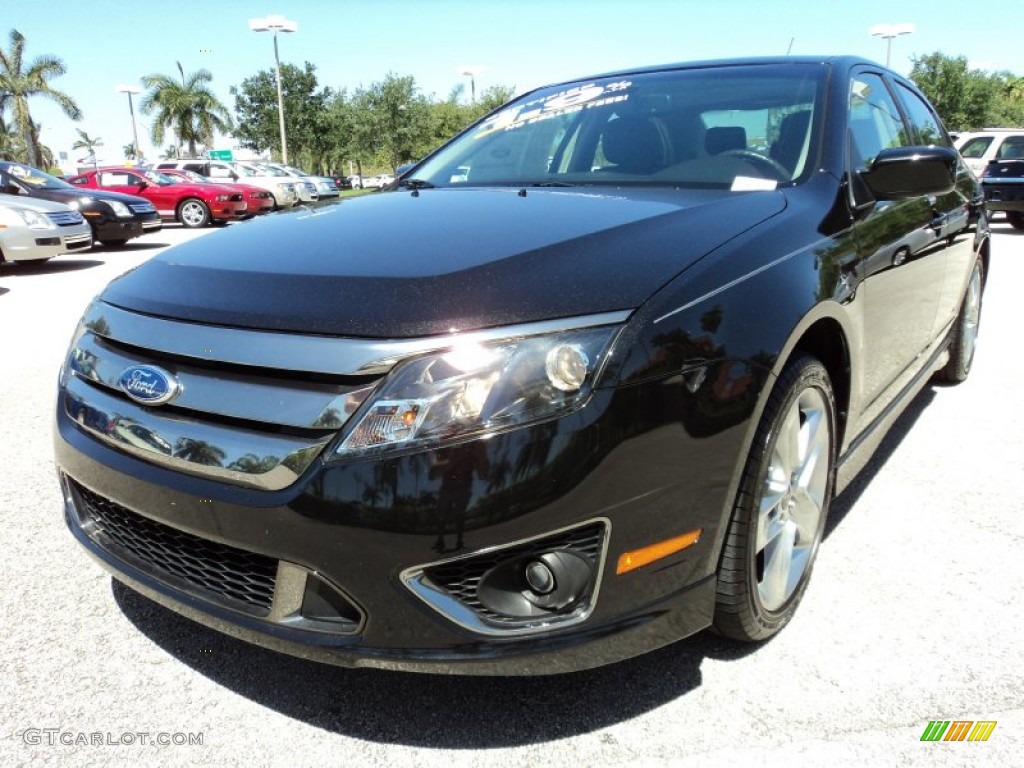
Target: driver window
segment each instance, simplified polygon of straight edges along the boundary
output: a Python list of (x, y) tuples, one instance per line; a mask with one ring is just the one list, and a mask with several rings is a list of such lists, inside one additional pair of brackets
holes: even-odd
[(100, 177), (100, 184), (103, 186), (117, 186), (134, 185), (138, 183), (138, 178), (131, 174), (123, 172), (101, 172)]
[(881, 150), (892, 148), (911, 146), (909, 135), (894, 101), (882, 78), (871, 74), (861, 74), (854, 77), (851, 84), (849, 134), (849, 151), (851, 168), (855, 171), (866, 170)]

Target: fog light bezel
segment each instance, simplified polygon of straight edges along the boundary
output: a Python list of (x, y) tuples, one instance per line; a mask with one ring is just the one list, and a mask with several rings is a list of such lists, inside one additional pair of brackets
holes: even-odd
[[(399, 574), (399, 581), (417, 597), (446, 619), (476, 634), (493, 637), (523, 637), (556, 631), (582, 623), (593, 613), (599, 598), (611, 536), (611, 520), (606, 517), (595, 517), (530, 537), (407, 568)], [(510, 616), (500, 623), (490, 620), (429, 576), (431, 570), (507, 553), (510, 560), (527, 561), (558, 548), (544, 543), (596, 525), (601, 527), (597, 553), (593, 565), (593, 577), (585, 596), (566, 611), (554, 610), (538, 616), (520, 617)]]

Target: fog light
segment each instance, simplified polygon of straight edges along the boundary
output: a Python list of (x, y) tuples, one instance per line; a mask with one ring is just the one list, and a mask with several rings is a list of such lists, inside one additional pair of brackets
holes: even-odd
[(536, 560), (528, 564), (525, 571), (525, 576), (527, 583), (532, 591), (541, 595), (545, 595), (551, 592), (556, 587), (555, 577), (548, 565), (540, 561)]

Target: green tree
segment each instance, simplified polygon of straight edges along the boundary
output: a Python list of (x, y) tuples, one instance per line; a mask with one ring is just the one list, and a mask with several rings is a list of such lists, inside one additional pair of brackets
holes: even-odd
[(230, 115), (208, 86), (213, 76), (207, 69), (201, 69), (186, 76), (180, 62), (176, 62), (181, 79), (158, 73), (144, 76), (141, 81), (148, 90), (141, 103), (141, 110), (146, 114), (154, 114), (152, 137), (154, 143), (161, 144), (168, 129), (177, 135), (179, 146), (187, 143), (190, 156), (195, 157), (198, 144), (212, 145), (215, 131), (226, 132), (231, 130), (232, 124)]
[[(325, 154), (329, 151), (329, 113), (333, 95), (330, 88), (319, 88), (314, 65), (305, 61), (303, 68), (287, 63), (281, 65), (282, 98), (284, 103), (286, 137), (291, 164), (302, 166), (305, 170), (322, 169)], [(264, 70), (244, 80), (239, 86), (232, 86), (230, 92), (235, 99), (234, 109), (236, 120), (235, 135), (243, 146), (258, 152), (269, 150), (280, 159), (281, 149), (276, 82), (274, 70)]]
[(72, 145), (72, 149), (84, 149), (88, 151), (92, 159), (94, 169), (98, 167), (98, 163), (96, 153), (96, 148), (103, 146), (103, 140), (99, 137), (93, 138), (80, 129), (75, 129), (79, 137)]
[(358, 153), (371, 156), (395, 170), (399, 165), (417, 158), (432, 148), (430, 103), (420, 92), (412, 76), (401, 77), (389, 72), (384, 81), (372, 84), (369, 88), (357, 91), (354, 98), (356, 120), (353, 126), (353, 141)]
[(29, 97), (43, 96), (57, 103), (68, 117), (74, 120), (81, 120), (81, 110), (70, 96), (50, 86), (49, 81), (66, 73), (65, 64), (58, 58), (51, 55), (41, 55), (26, 65), (24, 59), (25, 37), (15, 29), (11, 29), (9, 34), (10, 46), (6, 52), (0, 47), (0, 104), (9, 102), (12, 108), (15, 125), (20, 132), (25, 149), (26, 160), (29, 165), (38, 166), (41, 160), (41, 150), (38, 140), (38, 135), (29, 110)]
[(1004, 118), (1006, 102), (1004, 75), (996, 75), (976, 69), (970, 69), (965, 56), (952, 57), (938, 52), (912, 58), (913, 66), (909, 76), (925, 94), (936, 108), (949, 130), (958, 131), (974, 130), (1001, 122)]

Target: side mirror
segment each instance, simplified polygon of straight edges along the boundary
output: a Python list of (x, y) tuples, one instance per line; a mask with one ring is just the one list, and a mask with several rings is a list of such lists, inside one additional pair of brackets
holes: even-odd
[(860, 177), (875, 198), (882, 200), (896, 200), (931, 195), (948, 194), (955, 186), (958, 151), (947, 147), (905, 147), (882, 150), (877, 156), (869, 169), (860, 173)]

